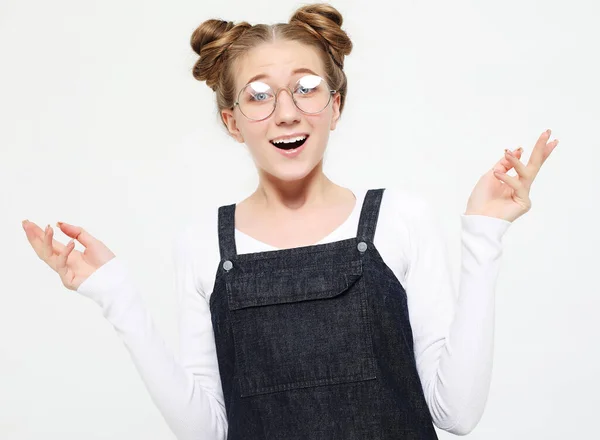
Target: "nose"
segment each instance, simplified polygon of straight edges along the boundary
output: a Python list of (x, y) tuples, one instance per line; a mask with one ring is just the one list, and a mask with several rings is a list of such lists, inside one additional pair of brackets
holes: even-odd
[(288, 123), (298, 122), (300, 117), (300, 112), (293, 100), (291, 92), (286, 88), (282, 88), (277, 93), (277, 102), (274, 114), (275, 123), (279, 125)]

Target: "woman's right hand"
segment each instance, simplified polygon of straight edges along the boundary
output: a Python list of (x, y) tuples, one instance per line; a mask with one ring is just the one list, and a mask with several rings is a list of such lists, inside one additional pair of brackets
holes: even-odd
[[(76, 290), (94, 271), (116, 256), (101, 242), (80, 227), (59, 222), (57, 225), (61, 231), (72, 238), (66, 246), (53, 239), (53, 229), (49, 224), (44, 232), (36, 223), (25, 220), (23, 226), (28, 240), (40, 259), (49, 265), (52, 269), (58, 273), (64, 286), (71, 290)], [(84, 252), (74, 250), (74, 240), (78, 240), (85, 248)]]

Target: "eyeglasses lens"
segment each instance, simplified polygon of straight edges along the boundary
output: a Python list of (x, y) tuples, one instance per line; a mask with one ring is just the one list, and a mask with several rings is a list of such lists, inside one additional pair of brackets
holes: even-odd
[[(321, 77), (314, 75), (306, 75), (299, 79), (293, 90), (293, 98), (296, 105), (302, 112), (310, 114), (320, 113), (329, 103), (331, 94), (330, 89), (326, 82)], [(245, 86), (240, 93), (238, 100), (240, 110), (247, 118), (255, 120), (260, 120), (268, 117), (274, 111), (276, 100), (276, 92), (266, 83), (259, 81), (255, 81)]]

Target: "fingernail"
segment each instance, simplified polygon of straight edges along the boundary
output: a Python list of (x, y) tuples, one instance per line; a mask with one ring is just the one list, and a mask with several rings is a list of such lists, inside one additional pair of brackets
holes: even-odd
[(63, 223), (62, 222), (58, 222), (56, 223), (57, 227), (61, 228)]

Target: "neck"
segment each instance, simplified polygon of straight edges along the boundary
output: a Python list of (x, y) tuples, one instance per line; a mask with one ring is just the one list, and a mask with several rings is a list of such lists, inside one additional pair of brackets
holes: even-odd
[(307, 212), (321, 208), (337, 198), (342, 188), (330, 180), (322, 171), (320, 164), (308, 175), (304, 179), (291, 181), (284, 181), (271, 177), (261, 176), (257, 189), (250, 197), (257, 208), (271, 217), (279, 217), (294, 213)]

